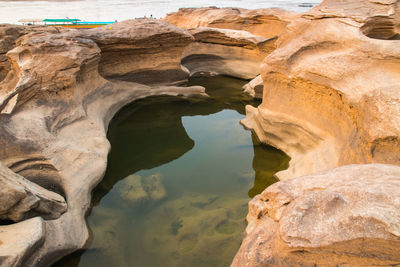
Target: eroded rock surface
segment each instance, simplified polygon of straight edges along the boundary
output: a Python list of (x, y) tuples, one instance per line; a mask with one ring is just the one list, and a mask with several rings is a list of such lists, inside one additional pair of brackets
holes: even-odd
[(117, 78), (121, 80), (143, 83), (153, 83), (182, 81), (187, 79), (188, 73), (181, 68), (180, 61), (183, 49), (193, 41), (193, 37), (187, 32), (164, 21), (149, 19), (139, 19), (115, 23), (108, 27), (102, 27), (89, 30), (82, 32), (84, 37), (94, 40), (99, 46), (101, 50), (101, 60), (99, 66), (99, 71), (102, 76), (110, 79)]
[[(141, 62), (144, 71), (164, 72), (166, 66), (179, 66), (180, 56), (184, 48), (193, 38), (189, 33), (165, 22), (152, 20), (125, 21), (126, 31), (122, 23), (113, 28), (100, 29), (84, 32), (43, 27), (32, 31), (28, 26), (25, 33), (15, 39), (15, 45), (6, 54), (11, 67), (0, 86), (0, 160), (15, 172), (23, 175), (26, 179), (63, 194), (68, 205), (68, 209), (59, 219), (43, 221), (45, 229), (43, 242), (35, 243), (35, 249), (6, 251), (9, 247), (2, 247), (2, 253), (16, 259), (15, 264), (47, 266), (61, 257), (84, 246), (89, 236), (85, 220), (85, 215), (90, 205), (90, 192), (104, 175), (107, 157), (110, 148), (106, 135), (107, 126), (112, 117), (120, 108), (136, 99), (157, 95), (189, 96), (194, 95), (205, 96), (204, 88), (199, 86), (189, 87), (170, 86), (170, 84), (181, 81), (183, 76), (172, 76), (167, 82), (150, 85), (130, 81), (123, 81), (126, 74), (125, 69), (132, 67), (133, 72), (141, 71), (139, 66), (127, 65), (123, 62), (116, 66), (121, 75), (111, 80), (104, 79), (107, 68), (102, 54), (127, 47), (129, 59), (134, 62)], [(0, 226), (0, 231), (5, 234), (12, 229), (8, 226)], [(31, 246), (28, 240), (20, 240), (27, 247)], [(154, 65), (147, 65), (143, 62), (154, 62)], [(146, 49), (147, 44), (155, 50)], [(97, 70), (103, 70), (101, 76)]]
[[(279, 173), (280, 178), (291, 178), (348, 164), (373, 162), (400, 164), (400, 93), (399, 6), (399, 1), (326, 1), (300, 17), (295, 14), (272, 10), (247, 11), (240, 9), (184, 9), (167, 17), (168, 21), (189, 28), (201, 26), (214, 27), (183, 30), (162, 21), (144, 19), (118, 23), (108, 27), (85, 31), (62, 30), (48, 27), (0, 27), (0, 92), (0, 160), (13, 171), (12, 176), (25, 179), (65, 196), (69, 209), (56, 220), (33, 218), (16, 224), (0, 227), (0, 252), (2, 265), (46, 266), (65, 255), (85, 246), (89, 236), (84, 217), (90, 205), (90, 193), (104, 175), (109, 145), (105, 134), (109, 121), (120, 108), (136, 99), (154, 95), (204, 95), (204, 88), (171, 86), (189, 77), (189, 73), (206, 72), (252, 78), (257, 75), (256, 67), (267, 54), (261, 73), (264, 85), (263, 104), (257, 108), (248, 107), (244, 124), (255, 132), (261, 141), (282, 149), (292, 157), (289, 170)], [(316, 264), (379, 265), (399, 264), (398, 167), (383, 165), (354, 165), (275, 184), (250, 203), (248, 234), (234, 262), (233, 266), (312, 266)], [(180, 218), (171, 222), (169, 235), (189, 232), (203, 217), (185, 224)], [(229, 225), (212, 225), (218, 235), (225, 235)], [(110, 220), (104, 229), (117, 227), (116, 220)], [(197, 242), (197, 238), (175, 240), (177, 247), (181, 241)], [(159, 180), (150, 179), (148, 183), (158, 189)], [(208, 253), (209, 246), (202, 244), (198, 248)], [(164, 191), (156, 190), (155, 198), (162, 197)], [(116, 238), (107, 234), (106, 241)]]
[[(0, 234), (0, 266), (25, 266), (29, 261), (29, 256), (42, 246), (46, 235), (45, 223), (40, 217), (36, 217), (24, 221), (20, 223), (1, 227)], [(40, 265), (39, 261), (36, 265)]]
[(400, 263), (400, 218), (398, 210), (400, 209), (400, 167), (380, 164), (350, 165), (334, 169), (327, 172), (291, 179), (273, 184), (249, 203), (248, 225), (246, 230), (247, 234), (231, 266), (375, 266), (392, 266)]
[(209, 7), (205, 8), (182, 8), (177, 12), (169, 14), (166, 16), (165, 20), (179, 27), (187, 29), (194, 28), (205, 27), (240, 30), (247, 31), (255, 35), (264, 37), (265, 38), (273, 38), (278, 36), (294, 18), (298, 17), (297, 13), (275, 8), (251, 10), (235, 8), (226, 8)]
[[(241, 122), (254, 131), (259, 139), (283, 150), (291, 157), (289, 169), (276, 174), (284, 181), (272, 185), (250, 202), (249, 207), (247, 234), (231, 266), (391, 266), (400, 264), (399, 207), (399, 167), (374, 163), (400, 164), (400, 47), (397, 38), (399, 1), (331, 1), (327, 0), (291, 23), (275, 42), (277, 47), (264, 61), (261, 72), (264, 88), (262, 104), (258, 108), (246, 107), (246, 119)], [(360, 163), (366, 165), (351, 165), (334, 169), (336, 166)]]
[(36, 215), (39, 215), (47, 219), (56, 219), (67, 210), (67, 205), (63, 197), (55, 193), (45, 189), (15, 173), (6, 167), (0, 162), (0, 201), (1, 205), (0, 210), (0, 219), (5, 220), (20, 221)]
[(264, 89), (263, 81), (260, 74), (257, 77), (253, 79), (248, 83), (243, 86), (243, 92), (248, 94), (254, 98), (261, 99), (262, 99), (263, 93), (263, 87)]
[(186, 47), (182, 56), (182, 65), (188, 69), (191, 75), (227, 75), (247, 79), (252, 79), (260, 73), (260, 65), (265, 56), (272, 52), (275, 47), (274, 40), (270, 40), (262, 37), (256, 36), (245, 31), (201, 27), (188, 30), (194, 36), (195, 41)]
[(400, 164), (400, 86), (400, 48), (398, 40), (390, 40), (376, 39), (366, 36), (363, 27), (372, 18), (380, 17), (395, 21), (399, 3), (395, 1), (378, 2), (374, 1), (348, 1), (326, 1), (290, 24), (287, 31), (281, 34), (276, 43), (278, 48), (265, 59), (261, 72), (264, 83), (263, 103), (257, 108), (247, 107), (247, 118), (243, 122), (247, 127), (253, 129), (261, 140), (285, 151), (292, 159), (289, 170), (279, 173), (279, 178), (289, 178), (352, 163), (385, 163)]

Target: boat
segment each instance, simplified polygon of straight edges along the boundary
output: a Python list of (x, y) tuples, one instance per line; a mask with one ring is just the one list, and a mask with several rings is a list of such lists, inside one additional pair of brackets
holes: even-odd
[(69, 19), (21, 19), (18, 21), (24, 24), (22, 25), (39, 25), (48, 26), (61, 27), (79, 29), (83, 29), (94, 28), (103, 26), (115, 23), (117, 21), (109, 22), (98, 22), (82, 21), (79, 19), (71, 19), (67, 18)]
[(301, 7), (312, 7), (315, 5), (312, 3), (302, 3), (297, 6)]

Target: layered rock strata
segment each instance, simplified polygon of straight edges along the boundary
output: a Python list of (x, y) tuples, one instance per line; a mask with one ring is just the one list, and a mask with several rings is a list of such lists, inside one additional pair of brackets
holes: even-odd
[(185, 48), (182, 57), (182, 65), (188, 69), (191, 75), (227, 75), (247, 79), (252, 79), (260, 73), (260, 65), (265, 56), (272, 52), (275, 48), (273, 40), (253, 35), (245, 31), (200, 27), (188, 30), (196, 40)]
[(189, 32), (194, 36), (196, 41), (188, 46), (185, 50), (182, 61), (182, 65), (186, 67), (192, 75), (215, 75), (222, 74), (247, 79), (254, 79), (260, 72), (260, 64), (265, 57), (275, 49), (275, 42), (277, 37), (285, 28), (288, 23), (298, 17), (297, 13), (287, 11), (279, 9), (265, 9), (251, 10), (232, 8), (223, 8), (209, 7), (207, 8), (182, 8), (177, 12), (169, 14), (165, 17), (165, 20), (179, 27), (189, 29)]
[(235, 8), (227, 8), (207, 7), (205, 8), (182, 8), (177, 12), (169, 14), (165, 17), (165, 20), (179, 27), (187, 29), (193, 28), (206, 27), (226, 29), (243, 30), (268, 39), (276, 37), (285, 30), (286, 26), (299, 15), (297, 13), (284, 10), (271, 8), (267, 9), (263, 9), (251, 10)]
[(278, 48), (265, 59), (261, 72), (265, 90), (262, 104), (257, 108), (247, 107), (247, 117), (242, 124), (255, 131), (260, 140), (281, 149), (291, 156), (290, 169), (278, 174), (281, 179), (293, 177), (352, 163), (385, 163), (400, 164), (400, 119), (399, 115), (400, 93), (400, 50), (399, 41), (376, 39), (366, 36), (362, 29), (372, 18), (384, 16), (389, 20), (398, 16), (395, 12), (399, 4), (393, 1), (386, 4), (369, 1), (348, 1), (338, 4), (334, 1), (326, 1), (290, 24), (287, 31), (282, 34), (277, 41)]
[[(106, 136), (107, 126), (113, 115), (123, 106), (137, 99), (152, 95), (204, 95), (204, 87), (186, 88), (171, 86), (200, 71), (252, 78), (256, 76), (255, 66), (266, 55), (261, 75), (264, 84), (263, 103), (257, 108), (248, 107), (244, 124), (255, 132), (261, 141), (282, 149), (292, 157), (289, 170), (278, 173), (280, 179), (291, 178), (320, 171), (325, 172), (279, 183), (263, 192), (250, 203), (248, 235), (233, 262), (233, 266), (307, 266), (336, 264), (353, 265), (399, 265), (398, 193), (399, 168), (385, 165), (355, 165), (327, 171), (338, 166), (354, 163), (400, 163), (399, 79), (399, 1), (337, 1), (326, 1), (301, 17), (281, 11), (248, 11), (240, 9), (184, 9), (167, 17), (168, 21), (190, 28), (201, 26), (214, 27), (193, 29), (189, 32), (157, 20), (135, 20), (84, 32), (63, 30), (56, 28), (0, 27), (0, 58), (0, 159), (9, 169), (3, 168), (15, 181), (22, 180), (21, 199), (34, 197), (34, 201), (14, 214), (3, 217), (16, 220), (42, 215), (16, 224), (0, 226), (0, 250), (1, 264), (16, 266), (47, 266), (59, 258), (84, 246), (89, 236), (84, 217), (90, 205), (90, 192), (104, 175), (109, 145)], [(53, 214), (37, 207), (52, 202), (60, 204)], [(33, 184), (47, 197), (41, 198), (29, 188)], [(63, 196), (69, 209), (64, 213)], [(216, 62), (227, 62), (222, 69)], [(253, 89), (260, 84), (255, 79)]]
[[(83, 37), (94, 40), (101, 50), (101, 59), (99, 65), (99, 71), (102, 76), (108, 79), (114, 79), (144, 83), (159, 83), (183, 81), (187, 79), (188, 73), (181, 66), (180, 61), (183, 48), (193, 41), (193, 36), (184, 30), (176, 27), (164, 21), (156, 20), (148, 20), (144, 23), (138, 23), (136, 19), (122, 23), (115, 23), (108, 27), (104, 27), (88, 30), (83, 33)], [(154, 27), (158, 30), (158, 38), (154, 38)], [(138, 54), (149, 55), (145, 57), (138, 57)]]
[[(277, 49), (264, 59), (261, 72), (264, 88), (262, 104), (257, 108), (248, 106), (243, 124), (254, 131), (260, 140), (281, 149), (291, 156), (290, 168), (277, 174), (283, 180), (268, 188), (250, 202), (249, 207), (247, 234), (231, 266), (392, 266), (400, 264), (399, 248), (400, 244), (398, 203), (400, 195), (399, 188), (400, 167), (375, 163), (400, 164), (400, 48), (398, 39), (399, 27), (399, 1), (358, 1), (348, 0), (343, 1), (326, 1), (292, 22), (276, 41)], [(337, 166), (359, 163), (366, 165), (353, 165), (332, 169)]]
[(247, 234), (231, 266), (387, 266), (394, 266), (400, 264), (400, 215), (398, 211), (400, 207), (400, 167), (380, 164), (367, 164), (365, 165), (349, 165), (320, 173), (287, 180), (275, 184), (266, 189), (262, 194), (256, 196), (249, 204)]
[[(23, 222), (27, 239), (18, 238), (18, 248), (9, 244), (10, 238), (20, 236), (17, 232), (21, 228), (19, 223), (7, 226), (0, 226), (0, 234), (2, 263), (17, 266), (46, 266), (63, 256), (84, 246), (89, 237), (84, 216), (90, 205), (90, 192), (104, 175), (107, 157), (110, 147), (106, 135), (107, 125), (115, 113), (123, 106), (137, 99), (153, 95), (205, 95), (203, 87), (179, 87), (168, 85), (189, 76), (188, 74), (172, 77), (167, 82), (154, 84), (151, 79), (147, 84), (117, 80), (105, 80), (99, 72), (108, 78), (111, 71), (105, 62), (110, 59), (108, 53), (112, 51), (122, 51), (122, 46), (128, 46), (127, 51), (130, 61), (141, 63), (134, 66), (122, 61), (116, 61), (116, 67), (123, 78), (127, 74), (126, 70), (131, 68), (134, 73), (152, 71), (157, 73), (172, 69), (177, 70), (184, 47), (194, 38), (189, 33), (165, 22), (152, 20), (136, 20), (121, 23), (112, 27), (85, 32), (59, 30), (52, 28), (31, 29), (26, 27), (23, 34), (15, 40), (15, 45), (6, 53), (10, 68), (0, 87), (0, 160), (15, 172), (21, 174), (26, 179), (38, 184), (49, 190), (62, 194), (68, 205), (67, 211), (58, 218), (51, 216), (53, 220), (36, 218)], [(34, 211), (43, 211), (43, 197), (37, 207), (31, 206)], [(156, 47), (158, 43), (158, 48), (152, 51), (145, 46)], [(144, 63), (153, 61), (153, 66)], [(47, 192), (55, 197), (57, 193)], [(6, 195), (14, 200), (19, 199)], [(106, 55), (104, 59), (102, 48)]]
[(67, 210), (67, 205), (63, 197), (55, 193), (45, 189), (15, 173), (1, 163), (0, 164), (0, 201), (1, 205), (0, 214), (0, 220), (11, 220), (16, 222), (39, 215), (47, 219), (56, 219)]

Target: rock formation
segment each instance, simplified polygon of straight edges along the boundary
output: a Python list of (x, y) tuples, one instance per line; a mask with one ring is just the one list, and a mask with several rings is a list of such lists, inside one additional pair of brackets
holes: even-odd
[[(143, 83), (123, 81), (127, 74), (146, 73), (153, 70), (155, 74), (171, 69), (178, 74), (180, 55), (185, 47), (193, 38), (189, 33), (165, 22), (152, 20), (137, 20), (118, 23), (113, 29), (107, 28), (84, 32), (47, 27), (35, 28), (23, 27), (18, 33), (13, 44), (9, 46), (6, 55), (10, 68), (0, 85), (0, 159), (6, 166), (26, 179), (38, 184), (49, 190), (62, 194), (68, 205), (68, 210), (57, 219), (47, 220), (32, 219), (34, 223), (26, 223), (27, 232), (41, 234), (32, 239), (20, 240), (22, 249), (12, 249), (9, 244), (1, 246), (1, 252), (5, 262), (13, 261), (15, 265), (47, 265), (75, 250), (83, 247), (88, 239), (88, 232), (84, 217), (90, 205), (90, 192), (103, 176), (106, 166), (107, 155), (110, 148), (106, 136), (107, 125), (115, 113), (123, 106), (137, 99), (153, 95), (204, 95), (204, 87), (178, 87), (168, 85), (188, 77), (188, 73), (171, 77), (168, 82), (153, 84), (153, 80), (139, 80)], [(121, 61), (117, 67), (122, 75), (109, 75), (111, 70), (106, 67), (111, 51), (120, 49), (126, 45), (130, 60), (144, 63), (134, 67)], [(21, 228), (16, 224), (8, 226), (0, 226), (0, 240), (6, 240)], [(40, 214), (46, 213), (47, 197), (32, 201), (29, 207)], [(98, 68), (106, 78), (113, 76), (113, 81), (104, 79), (99, 73)], [(158, 43), (158, 49), (146, 49), (142, 46), (156, 47)], [(16, 201), (24, 196), (16, 195), (12, 201)], [(3, 31), (9, 35), (12, 27)], [(55, 193), (47, 192), (50, 196), (57, 198)], [(51, 218), (56, 218), (57, 208)], [(153, 65), (147, 65), (143, 62), (153, 62)], [(131, 67), (133, 72), (124, 72)], [(106, 55), (103, 59), (103, 48)]]
[(247, 118), (242, 122), (245, 126), (254, 130), (261, 141), (268, 143), (283, 150), (292, 158), (289, 169), (278, 174), (280, 178), (289, 178), (352, 163), (400, 163), (400, 119), (399, 115), (400, 93), (400, 50), (399, 41), (376, 39), (366, 36), (363, 28), (367, 23), (372, 27), (371, 21), (378, 16), (394, 22), (397, 15), (395, 11), (399, 4), (391, 0), (387, 4), (369, 1), (353, 1), (347, 0), (339, 4), (334, 1), (326, 1), (290, 24), (287, 31), (281, 34), (276, 44), (278, 48), (265, 59), (261, 72), (265, 90), (262, 104), (257, 108), (247, 107)]
[[(186, 47), (182, 56), (182, 65), (188, 69), (191, 75), (201, 74), (222, 75), (227, 75), (247, 79), (251, 79), (257, 76), (260, 72), (260, 65), (265, 56), (274, 51), (274, 40), (267, 39), (259, 36), (255, 36), (245, 31), (210, 28), (201, 27), (188, 30), (194, 36), (195, 41)], [(236, 67), (240, 64), (240, 68)]]
[(243, 86), (243, 92), (248, 94), (253, 97), (258, 99), (262, 99), (264, 86), (263, 85), (263, 81), (260, 74), (258, 76), (250, 81), (250, 82)]
[(177, 12), (169, 14), (165, 17), (165, 20), (179, 27), (187, 29), (202, 27), (206, 27), (226, 29), (243, 30), (268, 39), (276, 37), (283, 31), (290, 22), (298, 16), (297, 13), (284, 10), (271, 8), (267, 9), (263, 9), (251, 10), (235, 8), (227, 8), (207, 7), (205, 8), (182, 8)]
[[(23, 222), (0, 226), (0, 264), (15, 266), (46, 266), (69, 253), (84, 247), (89, 237), (84, 217), (90, 206), (90, 193), (104, 175), (110, 145), (106, 138), (107, 124), (120, 108), (136, 99), (154, 95), (205, 95), (203, 87), (176, 87), (191, 74), (202, 72), (224, 74), (253, 79), (259, 72), (256, 67), (266, 55), (260, 75), (264, 84), (263, 103), (257, 108), (247, 107), (247, 116), (243, 124), (254, 131), (260, 140), (281, 149), (291, 156), (289, 169), (278, 174), (281, 179), (308, 176), (280, 182), (265, 191), (251, 202), (247, 235), (234, 261), (233, 266), (312, 266), (316, 264), (379, 265), (399, 264), (399, 191), (399, 167), (384, 165), (354, 165), (331, 170), (339, 166), (357, 163), (379, 163), (400, 164), (400, 89), (399, 2), (394, 0), (327, 0), (301, 16), (279, 10), (264, 10), (252, 11), (230, 8), (183, 9), (165, 19), (184, 28), (203, 27), (186, 31), (163, 21), (143, 19), (118, 23), (111, 26), (85, 31), (68, 30), (49, 27), (0, 26), (0, 160), (6, 167), (0, 166), (0, 183), (8, 186), (7, 197), (2, 196), (1, 218)], [(258, 94), (260, 89), (259, 77), (249, 85)], [(158, 186), (160, 180), (148, 178), (148, 187)], [(163, 191), (155, 190), (154, 198), (162, 197)], [(180, 220), (171, 222), (171, 226), (180, 227)]]
[(15, 173), (0, 163), (0, 201), (1, 205), (0, 210), (0, 220), (11, 220), (17, 222), (34, 216), (39, 215), (47, 219), (56, 219), (67, 210), (67, 205), (63, 197), (55, 193), (45, 189)]
[(260, 64), (265, 57), (275, 49), (275, 42), (277, 37), (285, 28), (288, 23), (298, 17), (297, 13), (287, 11), (279, 9), (265, 9), (251, 10), (232, 8), (223, 8), (209, 7), (207, 8), (182, 8), (177, 12), (166, 15), (165, 20), (177, 26), (188, 29), (190, 33), (194, 36), (196, 41), (188, 46), (185, 50), (182, 61), (182, 65), (186, 67), (192, 75), (198, 74), (203, 75), (216, 75), (220, 74), (237, 77), (245, 79), (254, 79), (260, 72)]
[[(257, 108), (246, 106), (246, 119), (241, 122), (254, 131), (259, 139), (285, 151), (291, 158), (289, 169), (276, 174), (283, 180), (268, 188), (249, 203), (247, 235), (231, 266), (368, 266), (372, 265), (387, 266), (398, 265), (400, 261), (399, 249), (400, 245), (398, 203), (400, 195), (398, 191), (400, 167), (373, 163), (400, 164), (400, 88), (399, 1), (331, 1), (327, 0), (292, 22), (276, 41), (277, 48), (264, 60), (261, 72), (264, 88), (262, 104)], [(353, 165), (332, 169), (336, 167), (355, 163), (364, 165)]]
[[(193, 41), (193, 36), (184, 30), (178, 28), (164, 21), (156, 20), (133, 20), (120, 23), (115, 23), (108, 27), (102, 27), (89, 30), (82, 32), (84, 38), (89, 38), (95, 41), (101, 49), (101, 59), (99, 65), (99, 71), (102, 76), (109, 79), (114, 79), (144, 83), (177, 82), (186, 80), (189, 74), (181, 68), (180, 60), (183, 48)], [(157, 28), (158, 34), (158, 38), (154, 38), (155, 33), (153, 28)], [(139, 53), (140, 54), (149, 56), (138, 57)]]
[(287, 180), (275, 184), (266, 189), (262, 194), (256, 196), (249, 204), (247, 234), (231, 266), (367, 266), (392, 266), (400, 263), (400, 215), (398, 211), (400, 207), (400, 167), (380, 164), (367, 164), (365, 165), (348, 165), (325, 172)]

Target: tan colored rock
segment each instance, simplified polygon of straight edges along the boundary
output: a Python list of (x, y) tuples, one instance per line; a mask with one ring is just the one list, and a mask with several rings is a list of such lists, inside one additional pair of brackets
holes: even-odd
[(251, 10), (235, 8), (227, 8), (207, 7), (205, 8), (182, 8), (177, 12), (169, 14), (165, 17), (165, 20), (179, 27), (187, 29), (201, 27), (207, 27), (227, 29), (242, 30), (247, 31), (255, 35), (261, 36), (265, 38), (272, 38), (278, 36), (292, 20), (298, 16), (297, 13), (275, 8)]
[(366, 165), (351, 165), (338, 168), (325, 172), (279, 182), (269, 187), (261, 194), (255, 197), (249, 204), (248, 225), (246, 230), (247, 234), (231, 266), (373, 266), (392, 266), (400, 263), (400, 216), (398, 212), (400, 200), (400, 167), (380, 164), (368, 164)]
[(269, 40), (249, 33), (245, 31), (210, 28), (201, 27), (188, 30), (194, 36), (195, 41), (186, 47), (183, 53), (181, 64), (189, 70), (191, 75), (202, 75), (206, 74), (217, 75), (227, 75), (247, 79), (251, 79), (257, 76), (260, 71), (260, 65), (265, 56), (272, 52), (275, 47), (273, 40)]
[(283, 150), (292, 158), (289, 169), (277, 175), (283, 179), (311, 173), (351, 163), (385, 163), (400, 164), (400, 48), (398, 40), (390, 40), (376, 39), (366, 36), (363, 27), (374, 18), (378, 16), (395, 22), (399, 2), (356, 1), (348, 0), (339, 2), (327, 0), (290, 24), (287, 31), (281, 34), (276, 43), (278, 48), (265, 59), (261, 72), (264, 83), (263, 103), (256, 109), (251, 107), (247, 108), (247, 118), (242, 122), (245, 126), (254, 130), (261, 141), (268, 143)]
[(101, 50), (101, 58), (99, 66), (99, 71), (102, 76), (109, 79), (115, 79), (145, 83), (175, 82), (188, 79), (188, 73), (181, 68), (180, 59), (184, 48), (193, 41), (193, 37), (189, 33), (166, 22), (161, 20), (147, 19), (136, 19), (113, 24), (109, 27), (102, 27), (84, 31), (81, 33), (85, 38), (89, 38), (95, 41), (99, 46)]
[(263, 81), (260, 74), (257, 77), (252, 80), (248, 83), (243, 86), (243, 92), (248, 94), (254, 98), (261, 99), (262, 99), (263, 93), (263, 87), (264, 89)]
[[(175, 76), (161, 84), (147, 85), (133, 81), (106, 80), (98, 72), (104, 62), (103, 51), (111, 52), (104, 47), (115, 49), (123, 49), (124, 43), (129, 48), (138, 48), (135, 54), (129, 54), (130, 60), (144, 63), (154, 61), (154, 65), (146, 65), (142, 70), (161, 74), (166, 69), (174, 69), (179, 64), (184, 46), (193, 40), (192, 36), (185, 31), (162, 21), (140, 21), (136, 22), (126, 21), (126, 32), (116, 26), (115, 31), (106, 34), (103, 30), (82, 32), (71, 30), (45, 30), (31, 31), (16, 39), (14, 48), (8, 51), (6, 55), (11, 67), (6, 78), (0, 83), (0, 160), (15, 172), (40, 185), (56, 185), (57, 190), (64, 194), (69, 209), (57, 219), (44, 221), (46, 230), (43, 244), (31, 253), (26, 253), (22, 250), (2, 251), (17, 258), (24, 258), (24, 266), (34, 266), (40, 261), (40, 265), (49, 265), (64, 256), (84, 246), (89, 238), (85, 215), (90, 207), (91, 192), (104, 175), (110, 146), (106, 136), (108, 123), (119, 109), (132, 101), (149, 96), (161, 95), (185, 96), (198, 95), (205, 96), (204, 88), (199, 86), (187, 87), (170, 86), (169, 84), (180, 81), (181, 77)], [(117, 77), (123, 79), (127, 65), (120, 61), (121, 71)], [(8, 226), (0, 226), (0, 232), (8, 233)], [(107, 36), (112, 40), (108, 43), (98, 36)], [(141, 71), (138, 67), (131, 64), (133, 72)], [(145, 49), (150, 44), (158, 49)], [(25, 246), (30, 246), (27, 240)]]
[(67, 210), (67, 205), (63, 197), (53, 192), (47, 190), (33, 183), (21, 176), (15, 173), (6, 167), (0, 162), (0, 219), (5, 220), (12, 220), (17, 222), (34, 216), (39, 215), (47, 219), (56, 219)]
[[(0, 234), (0, 266), (26, 266), (27, 261), (32, 254), (43, 245), (46, 233), (45, 224), (42, 218), (37, 217), (26, 220), (20, 223), (1, 227)], [(40, 265), (39, 261), (36, 265)]]

